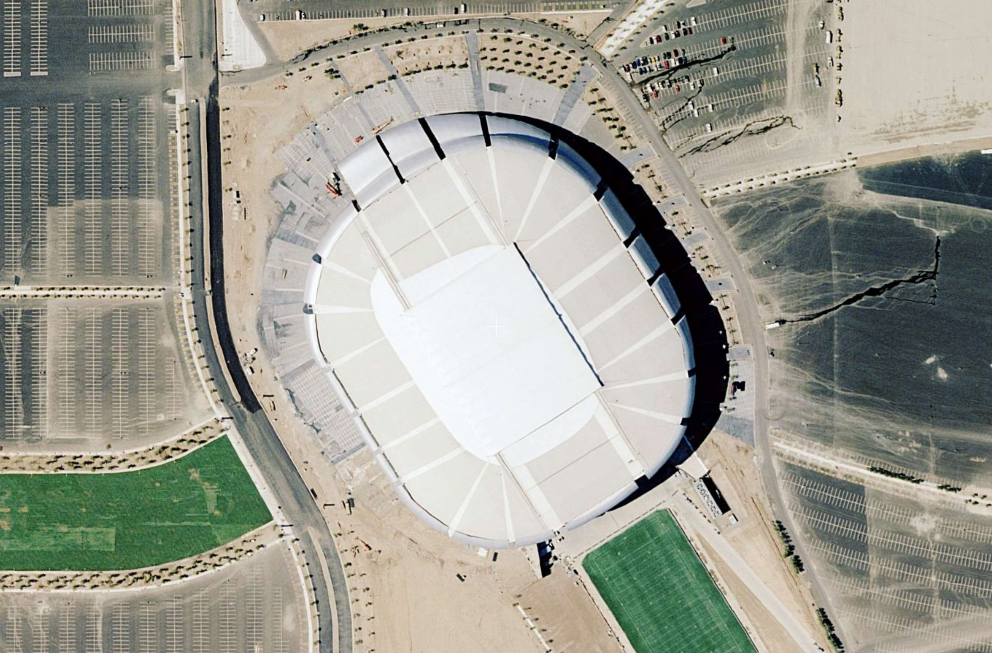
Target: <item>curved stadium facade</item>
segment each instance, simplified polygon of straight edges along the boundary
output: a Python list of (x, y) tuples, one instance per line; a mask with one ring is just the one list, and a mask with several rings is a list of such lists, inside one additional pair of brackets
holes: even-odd
[(477, 114), (449, 114), (410, 122), (385, 132), (340, 162), (338, 168), (356, 200), (322, 239), (308, 275), (305, 296), (309, 338), (317, 364), (328, 373), (366, 441), (405, 503), (430, 524), (458, 539), (487, 548), (521, 546), (548, 539), (555, 532), (598, 516), (634, 491), (637, 479), (655, 474), (681, 441), (694, 397), (694, 357), (688, 327), (671, 284), (614, 193), (585, 159), (547, 132), (521, 120)]

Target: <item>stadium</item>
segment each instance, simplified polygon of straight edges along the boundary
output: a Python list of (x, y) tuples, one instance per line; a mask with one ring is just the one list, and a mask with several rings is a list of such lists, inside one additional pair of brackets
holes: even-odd
[(676, 292), (653, 251), (615, 193), (594, 167), (571, 146), (535, 124), (507, 117), (472, 113), (433, 116), (390, 128), (338, 163), (338, 171), (355, 199), (324, 235), (310, 266), (304, 295), (308, 337), (314, 359), (330, 378), (366, 442), (403, 501), (425, 521), (456, 539), (486, 548), (522, 546), (549, 539), (555, 532), (582, 524), (620, 502), (662, 467), (682, 440), (695, 395), (694, 354), (689, 328)]

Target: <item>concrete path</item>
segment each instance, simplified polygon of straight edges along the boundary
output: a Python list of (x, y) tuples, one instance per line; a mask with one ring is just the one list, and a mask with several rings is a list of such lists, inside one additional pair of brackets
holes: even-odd
[(392, 62), (382, 48), (381, 45), (376, 45), (374, 49), (383, 64), (394, 79), (394, 82), (397, 86), (407, 102), (413, 115), (423, 115), (418, 104), (406, 84), (401, 77)]
[(553, 124), (560, 126), (564, 124), (575, 105), (581, 98), (590, 82), (594, 80), (598, 75), (595, 69), (591, 66), (584, 63), (579, 69), (572, 82), (566, 90), (553, 120)]
[(822, 653), (823, 649), (818, 645), (806, 629), (786, 607), (774, 592), (768, 588), (754, 572), (751, 567), (730, 545), (699, 513), (693, 506), (678, 512), (691, 523), (695, 533), (714, 549), (717, 553), (790, 636), (797, 646), (796, 650), (808, 653)]

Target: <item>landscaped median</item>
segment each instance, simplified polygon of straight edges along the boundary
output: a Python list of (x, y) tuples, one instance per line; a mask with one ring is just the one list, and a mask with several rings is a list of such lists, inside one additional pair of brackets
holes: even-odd
[(126, 570), (153, 566), (193, 556), (226, 544), (272, 520), (272, 516), (226, 435), (170, 462), (134, 471), (110, 473), (0, 473), (0, 569), (20, 571), (61, 570)]

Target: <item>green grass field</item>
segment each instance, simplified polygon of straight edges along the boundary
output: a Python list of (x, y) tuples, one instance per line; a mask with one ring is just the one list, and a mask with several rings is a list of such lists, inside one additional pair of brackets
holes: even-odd
[(0, 474), (0, 570), (111, 570), (140, 568), (185, 558), (221, 546), (273, 519), (227, 437), (223, 437), (179, 459), (158, 466), (131, 472), (100, 474)]
[(591, 553), (585, 558), (583, 566), (638, 653), (755, 653), (753, 645), (669, 511), (657, 511)]

